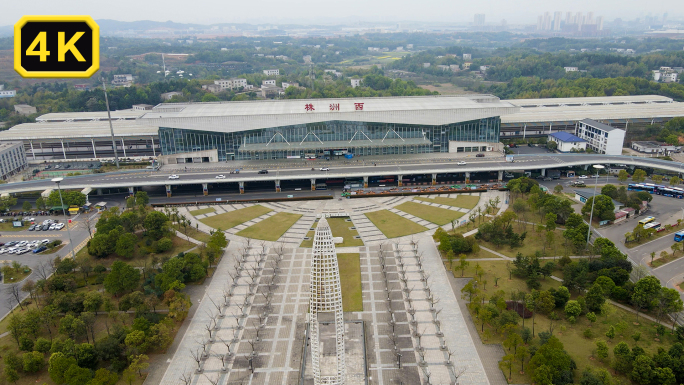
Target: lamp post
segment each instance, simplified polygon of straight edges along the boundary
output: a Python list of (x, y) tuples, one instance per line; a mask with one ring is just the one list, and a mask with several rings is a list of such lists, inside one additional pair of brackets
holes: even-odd
[(594, 206), (596, 198), (596, 192), (598, 181), (598, 172), (599, 170), (604, 168), (604, 166), (602, 165), (593, 165), (592, 167), (596, 169), (596, 176), (595, 180), (594, 194), (592, 198), (592, 207), (590, 217), (588, 232), (587, 237), (587, 248), (588, 248), (591, 232), (591, 227), (593, 218), (593, 214)]
[[(52, 179), (52, 182), (56, 182), (58, 190), (63, 213), (66, 220), (66, 210), (64, 209), (64, 205), (61, 192), (60, 183), (61, 182), (62, 182), (64, 178), (60, 177)], [(66, 221), (66, 226), (68, 235), (72, 258), (76, 259), (75, 258), (75, 256), (72, 239), (70, 235), (69, 221), (67, 219)]]

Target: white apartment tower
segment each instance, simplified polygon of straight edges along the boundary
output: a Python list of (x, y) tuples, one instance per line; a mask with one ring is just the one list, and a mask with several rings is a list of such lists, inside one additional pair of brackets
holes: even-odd
[[(329, 224), (325, 218), (321, 218), (315, 232), (313, 244), (313, 252), (310, 276), (310, 307), (309, 311), (310, 323), (310, 336), (312, 366), (315, 385), (329, 384), (334, 385), (344, 385), (346, 378), (346, 372), (343, 311), (340, 277), (336, 252), (334, 242)], [(318, 317), (319, 313), (334, 313), (336, 346), (336, 375), (322, 375), (320, 366), (321, 354), (320, 338)]]
[(576, 129), (576, 136), (587, 141), (587, 149), (590, 149), (600, 154), (613, 155), (622, 155), (622, 151), (625, 135), (625, 131), (590, 119), (585, 119), (578, 122)]
[(553, 13), (555, 14), (554, 15), (553, 30), (556, 31), (560, 31), (561, 27), (561, 23), (562, 13), (563, 12), (557, 11)]

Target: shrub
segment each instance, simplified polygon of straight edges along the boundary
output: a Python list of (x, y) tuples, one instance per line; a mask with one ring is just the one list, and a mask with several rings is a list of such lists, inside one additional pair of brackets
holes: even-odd
[(36, 341), (34, 345), (34, 349), (39, 352), (43, 353), (47, 353), (50, 351), (52, 343), (48, 340), (42, 337), (39, 337)]
[(593, 333), (591, 329), (585, 329), (583, 333), (583, 336), (588, 339), (594, 338), (593, 337)]
[(44, 357), (43, 353), (36, 351), (31, 352), (27, 352), (23, 354), (23, 371), (30, 373), (34, 373), (39, 371), (43, 368), (44, 364)]
[(20, 350), (28, 352), (33, 350), (34, 345), (34, 341), (31, 339), (25, 336), (20, 336), (19, 341), (19, 346)]
[(567, 318), (571, 317), (575, 318), (579, 316), (581, 313), (582, 309), (580, 304), (575, 300), (571, 300), (566, 303), (565, 307), (565, 311)]
[(173, 243), (171, 239), (164, 237), (157, 242), (156, 249), (157, 253), (161, 253), (169, 250), (173, 247)]

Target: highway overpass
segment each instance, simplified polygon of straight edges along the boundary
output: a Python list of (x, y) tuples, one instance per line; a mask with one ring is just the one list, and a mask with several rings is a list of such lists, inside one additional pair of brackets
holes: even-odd
[[(396, 180), (407, 179), (415, 181), (417, 175), (419, 181), (437, 182), (464, 181), (469, 180), (475, 182), (477, 177), (482, 182), (501, 179), (504, 171), (516, 172), (566, 168), (576, 166), (589, 166), (593, 164), (633, 166), (643, 168), (666, 170), (670, 172), (684, 174), (684, 163), (651, 158), (627, 156), (611, 156), (596, 154), (540, 154), (536, 155), (513, 155), (514, 162), (506, 162), (505, 157), (491, 158), (468, 158), (467, 164), (463, 165), (456, 164), (460, 159), (431, 163), (368, 165), (346, 165), (335, 166), (329, 171), (311, 170), (307, 168), (286, 165), (276, 170), (271, 169), (268, 174), (259, 174), (255, 171), (243, 171), (239, 174), (198, 169), (179, 173), (179, 179), (169, 179), (170, 172), (158, 171), (143, 171), (85, 175), (65, 178), (61, 184), (62, 189), (92, 189), (94, 194), (100, 189), (128, 188), (132, 191), (146, 187), (165, 187), (168, 193), (177, 188), (195, 188), (208, 190), (208, 186), (239, 189), (249, 191), (250, 184), (258, 183), (263, 184), (268, 183), (279, 191), (281, 184), (298, 183), (299, 188), (331, 180), (337, 180), (351, 178), (362, 178), (365, 182), (382, 177), (393, 176)], [(4, 184), (0, 186), (0, 193), (5, 194), (36, 191), (44, 191), (55, 188), (55, 184), (48, 179)], [(224, 174), (226, 179), (215, 179), (218, 174)], [(231, 169), (228, 162), (225, 170)]]

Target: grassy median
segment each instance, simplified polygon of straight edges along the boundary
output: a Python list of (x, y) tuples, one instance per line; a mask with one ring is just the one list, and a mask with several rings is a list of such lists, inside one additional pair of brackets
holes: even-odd
[(428, 229), (410, 220), (386, 210), (381, 210), (364, 214), (387, 238), (394, 238), (413, 234), (425, 231), (429, 230)]
[(470, 209), (474, 208), (478, 204), (480, 197), (476, 195), (475, 196), (469, 195), (460, 195), (455, 198), (449, 198), (445, 197), (437, 196), (433, 198), (421, 197), (416, 197), (413, 199), (427, 202), (440, 204), (455, 207)]
[(270, 212), (273, 210), (260, 205), (256, 205), (248, 207), (201, 219), (199, 221), (213, 228), (218, 229), (226, 230)]
[(269, 241), (276, 241), (295, 223), (300, 219), (302, 215), (283, 212), (280, 212), (238, 232), (236, 235), (244, 237)]
[(413, 202), (406, 202), (394, 207), (397, 209), (412, 215), (436, 224), (441, 226), (449, 223), (453, 220), (455, 220), (463, 216), (463, 212), (456, 211), (430, 206), (424, 204)]

